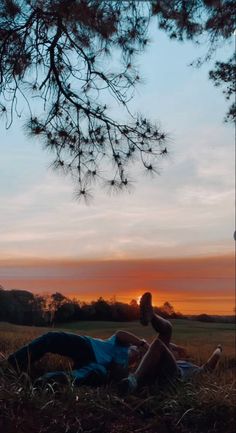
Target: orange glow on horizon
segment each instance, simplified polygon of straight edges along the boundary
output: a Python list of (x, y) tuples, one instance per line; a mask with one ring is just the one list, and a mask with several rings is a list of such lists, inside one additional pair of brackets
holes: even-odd
[(115, 299), (119, 301), (128, 303), (134, 298), (138, 303), (143, 292), (150, 291), (153, 295), (153, 304), (159, 306), (167, 301), (171, 303), (176, 311), (185, 314), (198, 314), (203, 313), (225, 315), (232, 315), (235, 306), (234, 293), (235, 281), (235, 269), (233, 256), (212, 257), (183, 259), (166, 259), (110, 261), (43, 260), (5, 261), (0, 259), (0, 284), (7, 289), (23, 289), (38, 293), (52, 292), (59, 291), (66, 296), (75, 297), (83, 302), (95, 300), (101, 296), (107, 300)]
[[(153, 306), (158, 307), (162, 306), (166, 301), (173, 305), (175, 312), (179, 312), (183, 314), (190, 315), (200, 314), (225, 315), (234, 315), (234, 308), (235, 300), (234, 296), (230, 296), (226, 297), (225, 296), (200, 299), (193, 296), (186, 301), (184, 301), (180, 296), (178, 300), (175, 294), (175, 299), (168, 298), (162, 295), (161, 297), (153, 297)], [(96, 294), (88, 296), (79, 296), (72, 293), (68, 297), (72, 299), (76, 299), (81, 302), (87, 302), (96, 301), (101, 295)], [(137, 301), (139, 306), (140, 300), (142, 295), (134, 296), (116, 296), (115, 300), (119, 302), (130, 303), (133, 299)], [(102, 296), (106, 301), (113, 301), (113, 298)]]
[(139, 295), (136, 300), (137, 300), (138, 306), (140, 304), (141, 296), (143, 295)]

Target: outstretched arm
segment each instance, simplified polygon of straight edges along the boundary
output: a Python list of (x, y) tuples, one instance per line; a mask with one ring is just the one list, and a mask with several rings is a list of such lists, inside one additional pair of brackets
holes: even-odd
[(148, 342), (146, 340), (142, 339), (131, 333), (126, 331), (122, 331), (121, 330), (117, 331), (115, 335), (116, 335), (117, 339), (120, 344), (129, 346), (130, 345), (134, 345), (140, 347), (148, 348), (149, 346)]

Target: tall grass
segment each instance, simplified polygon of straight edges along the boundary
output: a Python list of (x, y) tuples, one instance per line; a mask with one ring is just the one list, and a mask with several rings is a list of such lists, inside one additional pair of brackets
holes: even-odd
[[(5, 361), (0, 364), (0, 433), (235, 433), (235, 358), (233, 354), (234, 348), (232, 342), (232, 346), (223, 357), (219, 366), (214, 373), (206, 374), (190, 382), (185, 383), (179, 382), (166, 389), (161, 389), (156, 385), (150, 388), (144, 388), (136, 393), (125, 398), (118, 396), (114, 386), (106, 386), (99, 388), (76, 387), (68, 378), (68, 383), (60, 385), (54, 383), (45, 385), (37, 383), (34, 379), (36, 374), (46, 371), (61, 368), (69, 369), (68, 360), (55, 356), (48, 356), (43, 358), (30, 375), (23, 373), (19, 376), (9, 366)], [(3, 359), (6, 355), (31, 339), (45, 332), (44, 328), (35, 328), (21, 327), (5, 324), (0, 324), (0, 349)], [(203, 360), (209, 355), (210, 341), (202, 343), (200, 352), (197, 344), (197, 335), (195, 327), (195, 340), (192, 336), (193, 346), (188, 342), (188, 348), (191, 353), (191, 357), (196, 361)], [(102, 336), (107, 333), (101, 328), (95, 331)], [(231, 337), (225, 332), (226, 339), (229, 343)], [(182, 341), (184, 334), (175, 335)], [(198, 340), (201, 341), (201, 332)]]

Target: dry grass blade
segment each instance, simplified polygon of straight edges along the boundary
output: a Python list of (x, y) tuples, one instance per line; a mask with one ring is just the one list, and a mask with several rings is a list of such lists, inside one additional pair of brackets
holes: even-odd
[[(235, 369), (235, 360), (231, 345), (228, 344), (228, 351), (216, 372), (204, 375), (193, 382), (184, 383), (180, 381), (174, 388), (161, 390), (158, 386), (144, 388), (135, 394), (122, 398), (116, 395), (113, 388), (108, 386), (97, 388), (76, 387), (70, 381), (62, 385), (49, 383), (40, 385), (35, 376), (31, 377), (27, 374), (18, 375), (8, 366), (5, 358), (11, 349), (20, 345), (33, 335), (39, 335), (42, 330), (25, 327), (14, 327), (14, 332), (10, 333), (11, 325), (7, 325), (10, 331), (6, 333), (6, 326), (0, 325), (0, 346), (2, 363), (0, 369), (0, 433), (7, 433), (128, 433), (233, 433), (235, 429), (235, 406), (236, 382), (234, 373)], [(62, 364), (64, 360), (52, 356), (44, 358), (35, 368), (41, 376), (45, 371), (52, 371), (63, 365), (68, 370), (68, 364)], [(191, 347), (192, 357), (198, 359), (197, 345)], [(204, 359), (208, 352), (208, 344), (205, 348), (201, 345), (201, 355)], [(1, 341), (7, 350), (2, 351)]]
[(186, 410), (179, 420), (177, 422), (175, 425), (178, 426), (183, 419), (186, 415), (194, 410), (195, 409), (191, 408), (187, 410)]

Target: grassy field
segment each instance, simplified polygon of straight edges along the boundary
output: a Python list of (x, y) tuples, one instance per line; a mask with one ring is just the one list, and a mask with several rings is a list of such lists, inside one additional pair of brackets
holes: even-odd
[[(46, 386), (39, 388), (28, 375), (23, 374), (19, 377), (3, 362), (0, 368), (0, 433), (140, 433), (235, 433), (234, 407), (235, 403), (235, 340), (233, 324), (206, 323), (182, 320), (173, 320), (173, 341), (185, 346), (191, 359), (198, 363), (204, 362), (217, 344), (221, 343), (224, 348), (224, 353), (216, 372), (202, 376), (197, 382), (179, 383), (170, 389), (162, 390), (154, 386), (150, 389), (145, 388), (133, 395), (121, 399), (110, 386), (95, 389), (90, 389), (85, 387), (77, 388), (71, 383), (61, 386)], [(155, 336), (153, 330), (148, 327), (143, 327), (137, 322), (126, 323), (106, 322), (77, 322), (61, 326), (60, 329), (103, 338), (109, 337), (116, 329), (123, 329), (150, 340)], [(48, 330), (47, 328), (24, 327), (0, 322), (0, 351), (3, 358), (26, 342)], [(38, 372), (69, 367), (65, 359), (54, 356), (46, 356), (38, 365)]]

